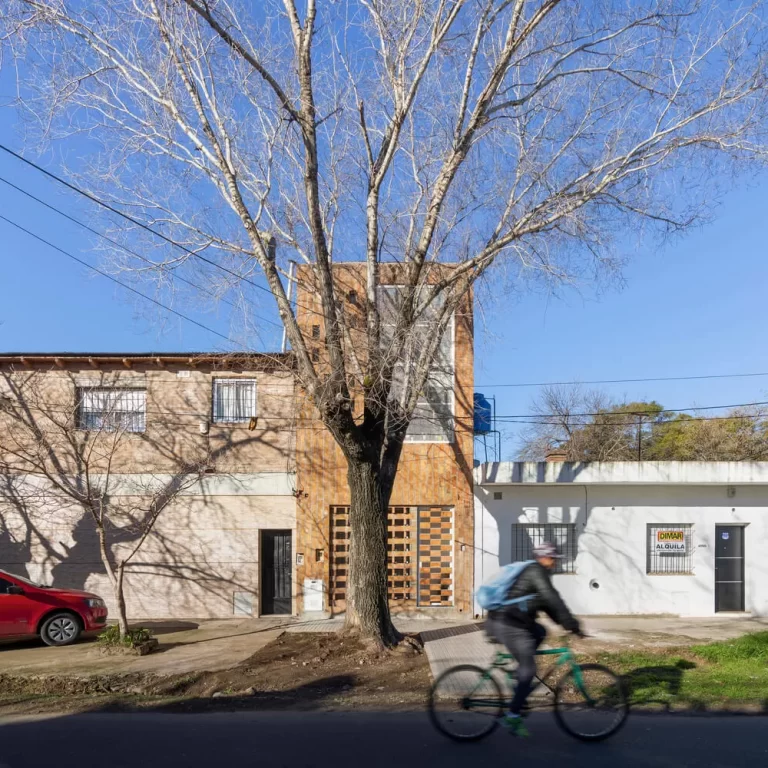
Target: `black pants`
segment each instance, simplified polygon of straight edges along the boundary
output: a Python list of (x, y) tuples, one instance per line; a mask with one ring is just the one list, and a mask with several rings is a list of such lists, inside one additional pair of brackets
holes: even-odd
[(517, 677), (517, 684), (510, 707), (510, 712), (515, 715), (520, 713), (532, 689), (533, 680), (536, 674), (536, 666), (535, 653), (546, 636), (546, 629), (534, 621), (529, 629), (509, 624), (501, 619), (488, 619), (487, 624), (487, 630), (490, 635), (505, 646), (518, 662)]

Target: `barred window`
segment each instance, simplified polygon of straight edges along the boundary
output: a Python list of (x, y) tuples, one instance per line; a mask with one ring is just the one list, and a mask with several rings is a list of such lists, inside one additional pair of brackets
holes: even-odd
[(247, 422), (257, 415), (256, 380), (252, 379), (214, 379), (213, 408), (213, 422), (230, 423)]
[(577, 550), (575, 524), (513, 524), (512, 529), (512, 541), (513, 545), (512, 558), (513, 562), (525, 561), (533, 559), (533, 548), (541, 543), (550, 542), (555, 544), (564, 558), (556, 560), (555, 573), (576, 573), (575, 565)]
[(77, 416), (78, 429), (89, 431), (109, 431), (144, 432), (146, 428), (146, 390), (133, 388), (101, 387), (84, 387), (77, 390), (78, 403)]
[(647, 529), (647, 573), (652, 575), (667, 574), (693, 574), (693, 526), (689, 524), (648, 524)]

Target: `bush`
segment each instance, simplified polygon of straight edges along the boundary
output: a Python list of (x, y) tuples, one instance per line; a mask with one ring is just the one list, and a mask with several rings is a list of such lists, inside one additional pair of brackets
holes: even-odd
[(114, 625), (109, 627), (98, 636), (98, 641), (104, 648), (114, 648), (118, 647), (135, 648), (151, 639), (151, 632), (145, 628), (130, 629), (124, 638), (121, 638), (118, 625)]

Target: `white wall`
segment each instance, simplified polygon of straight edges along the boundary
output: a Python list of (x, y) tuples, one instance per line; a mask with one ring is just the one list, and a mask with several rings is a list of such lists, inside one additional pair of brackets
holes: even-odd
[[(710, 616), (714, 614), (714, 541), (716, 524), (747, 524), (745, 535), (745, 609), (755, 615), (768, 616), (768, 487), (757, 485), (735, 486), (735, 496), (729, 499), (726, 486), (685, 485), (504, 485), (497, 483), (475, 487), (475, 587), (512, 559), (511, 531), (513, 523), (576, 523), (578, 550), (575, 574), (555, 575), (555, 585), (576, 614), (671, 614), (685, 616)], [(693, 524), (693, 575), (652, 576), (646, 574), (647, 525), (655, 523)], [(600, 589), (590, 589), (590, 581), (597, 580)], [(493, 500), (494, 492), (501, 491), (503, 499)]]

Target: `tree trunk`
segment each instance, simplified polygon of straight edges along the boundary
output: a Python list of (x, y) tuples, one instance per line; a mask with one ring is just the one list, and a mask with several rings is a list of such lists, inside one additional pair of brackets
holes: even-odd
[(401, 637), (391, 622), (388, 599), (387, 505), (390, 494), (385, 486), (386, 482), (378, 469), (369, 462), (348, 458), (348, 481), (351, 494), (350, 527), (349, 577), (347, 581), (346, 624), (347, 628), (358, 628), (363, 636), (383, 648), (395, 646)]
[(126, 607), (124, 593), (124, 573), (125, 563), (121, 561), (118, 565), (116, 578), (113, 584), (114, 588), (114, 593), (117, 609), (117, 615), (120, 638), (122, 639), (126, 637), (128, 632), (128, 625)]

